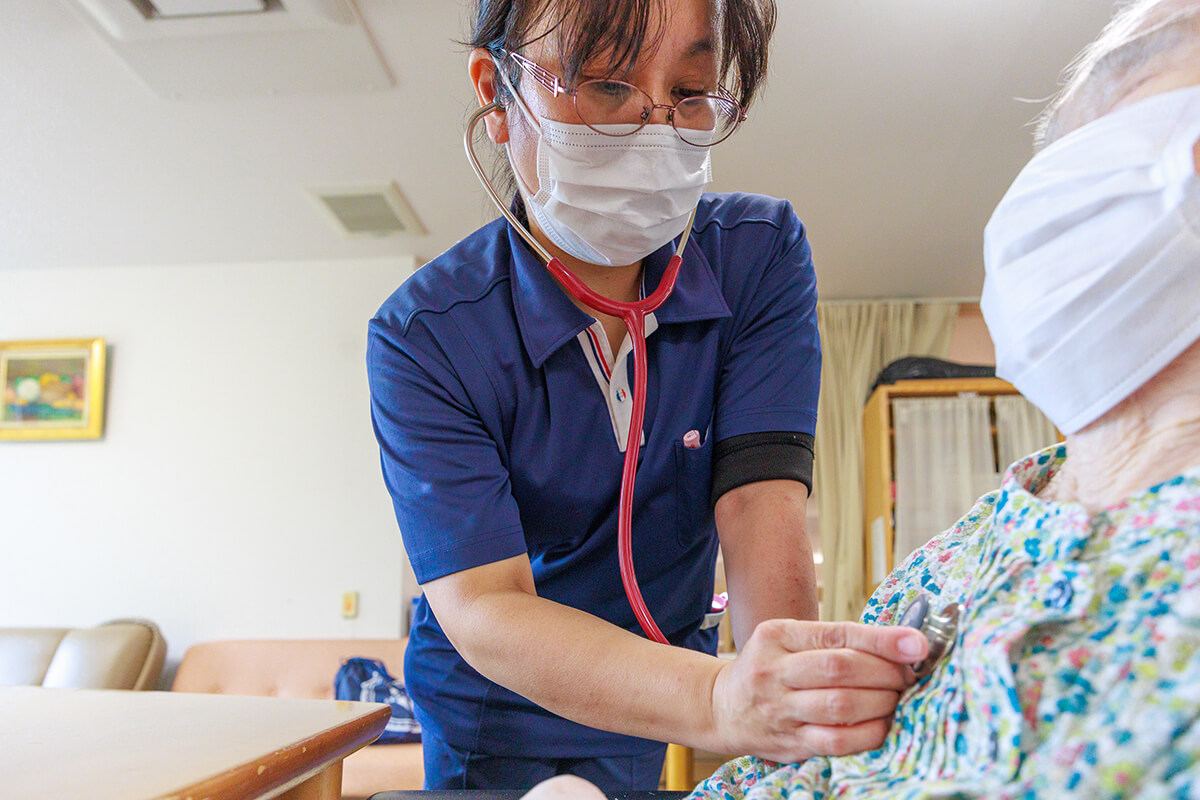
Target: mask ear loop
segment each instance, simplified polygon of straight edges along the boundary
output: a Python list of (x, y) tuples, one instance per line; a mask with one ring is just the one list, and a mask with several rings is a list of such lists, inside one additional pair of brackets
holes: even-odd
[(478, 180), (484, 187), (494, 204), (515, 230), (541, 259), (547, 265), (555, 259), (520, 222), (494, 188), (474, 150), (473, 143), (474, 131), (479, 121), (489, 114), (498, 111), (504, 111), (497, 101), (492, 101), (475, 112), (468, 121), (464, 135), (464, 146), (467, 157)]
[(520, 108), (522, 113), (531, 124), (541, 132), (541, 126), (540, 121), (525, 102), (523, 98), (512, 83), (507, 74), (496, 61), (493, 55), (492, 59), (496, 71), (496, 75), (513, 97), (515, 102)]

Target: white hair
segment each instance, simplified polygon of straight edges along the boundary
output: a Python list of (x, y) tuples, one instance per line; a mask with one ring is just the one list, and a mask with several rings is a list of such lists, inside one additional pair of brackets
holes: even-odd
[(1041, 114), (1037, 122), (1036, 136), (1039, 147), (1049, 144), (1067, 133), (1108, 113), (1119, 100), (1148, 75), (1161, 71), (1188, 53), (1200, 51), (1200, 0), (1132, 0), (1119, 10), (1097, 39), (1085, 48), (1065, 71), (1063, 89)]

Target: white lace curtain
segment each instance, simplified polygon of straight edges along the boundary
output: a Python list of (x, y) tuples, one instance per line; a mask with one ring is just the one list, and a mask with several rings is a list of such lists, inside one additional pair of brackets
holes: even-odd
[(823, 352), (822, 381), (817, 421), (814, 498), (818, 506), (820, 535), (824, 555), (822, 616), (826, 619), (856, 619), (861, 611), (864, 594), (862, 409), (871, 383), (881, 367), (905, 355), (946, 356), (958, 309), (957, 303), (918, 303), (910, 301), (888, 301), (884, 302), (818, 303), (818, 320)]
[(935, 535), (949, 528), (984, 494), (998, 486), (991, 432), (990, 398), (976, 395), (952, 397), (898, 398), (892, 402), (894, 427), (895, 531), (893, 564), (898, 565)]
[(1022, 395), (1010, 395), (995, 397), (998, 458), (1001, 469), (1005, 470), (1017, 460), (1058, 441), (1060, 435), (1048, 418)]

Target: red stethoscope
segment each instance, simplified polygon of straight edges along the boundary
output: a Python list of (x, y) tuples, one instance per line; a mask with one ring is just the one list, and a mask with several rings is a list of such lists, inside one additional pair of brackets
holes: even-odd
[(632, 505), (646, 401), (647, 367), (645, 331), (645, 316), (660, 307), (674, 289), (682, 261), (681, 254), (688, 240), (695, 214), (694, 210), (658, 286), (653, 293), (636, 302), (619, 302), (597, 294), (547, 251), (518, 220), (499, 195), (487, 177), (473, 149), (473, 133), (478, 122), (488, 114), (502, 109), (495, 101), (477, 110), (469, 120), (464, 136), (465, 149), (472, 168), (494, 203), (516, 231), (545, 263), (548, 270), (570, 294), (594, 311), (621, 318), (630, 335), (634, 360), (633, 407), (624, 456), (618, 520), (618, 552), (621, 578), (629, 602), (644, 632), (649, 639), (665, 644), (669, 644), (652, 617), (642, 597), (636, 578), (632, 552)]

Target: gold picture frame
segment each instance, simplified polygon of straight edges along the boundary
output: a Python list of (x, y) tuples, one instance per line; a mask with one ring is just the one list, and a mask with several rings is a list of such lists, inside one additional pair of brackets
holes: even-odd
[(100, 438), (103, 431), (107, 347), (104, 338), (18, 341), (0, 341), (0, 440), (59, 440)]

